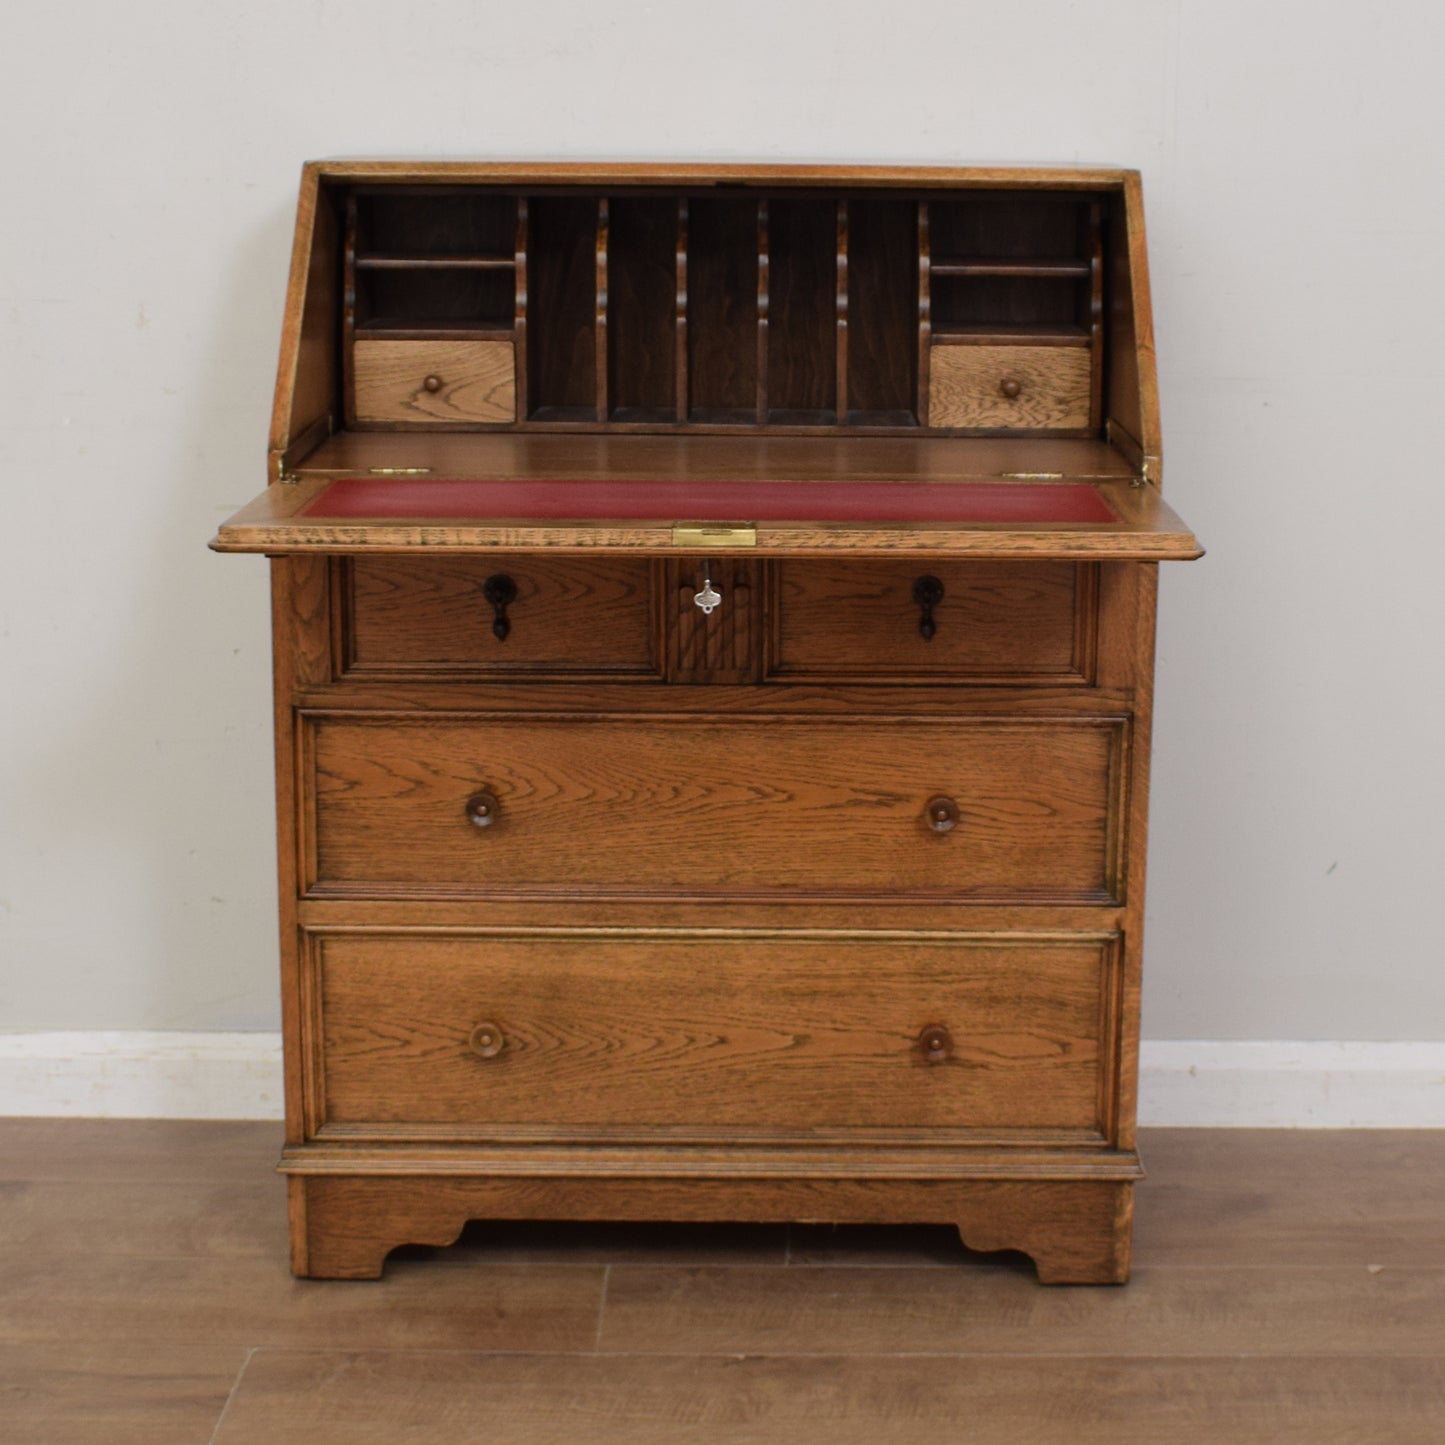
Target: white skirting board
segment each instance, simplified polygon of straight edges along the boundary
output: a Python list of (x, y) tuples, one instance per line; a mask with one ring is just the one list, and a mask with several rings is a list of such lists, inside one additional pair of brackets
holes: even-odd
[[(1367, 1127), (1445, 1127), (1445, 1042), (1194, 1041), (1144, 1041), (1141, 1055), (1140, 1120), (1145, 1126), (1362, 1128)], [(0, 1115), (155, 1118), (280, 1119), (282, 1112), (281, 1039), (274, 1033), (87, 1031), (0, 1034)]]

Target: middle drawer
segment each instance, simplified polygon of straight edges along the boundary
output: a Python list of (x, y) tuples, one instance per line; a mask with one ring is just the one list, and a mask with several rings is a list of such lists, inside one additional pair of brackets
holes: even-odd
[(303, 776), (302, 876), (312, 896), (424, 897), (734, 895), (967, 898), (973, 900), (1103, 903), (1118, 901), (1126, 720), (1120, 717), (838, 719), (794, 716), (456, 716), (304, 712), (300, 717)]

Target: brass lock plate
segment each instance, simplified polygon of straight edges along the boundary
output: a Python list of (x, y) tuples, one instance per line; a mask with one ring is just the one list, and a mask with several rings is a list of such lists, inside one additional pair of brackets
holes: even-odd
[(751, 547), (756, 545), (757, 537), (756, 526), (752, 524), (703, 523), (699, 524), (675, 524), (672, 529), (672, 543), (677, 546), (714, 548)]

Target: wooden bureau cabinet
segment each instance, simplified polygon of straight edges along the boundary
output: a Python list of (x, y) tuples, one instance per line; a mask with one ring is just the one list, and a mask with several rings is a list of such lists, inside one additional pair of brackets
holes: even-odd
[(373, 1277), (396, 1244), (450, 1242), (469, 1218), (947, 1221), (975, 1248), (1027, 1250), (1045, 1281), (1118, 1282), (1128, 1276), (1147, 792), (1157, 562), (1199, 556), (1198, 544), (1164, 502), (1138, 177), (1123, 171), (317, 163), (304, 172), (265, 493), (221, 528), (214, 547), (272, 557), (283, 997), (293, 1267), (299, 1275)]

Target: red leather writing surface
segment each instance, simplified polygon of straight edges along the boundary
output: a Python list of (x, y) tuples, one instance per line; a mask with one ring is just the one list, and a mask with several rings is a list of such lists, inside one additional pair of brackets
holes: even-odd
[(790, 482), (741, 482), (406, 480), (367, 478), (336, 480), (300, 512), (311, 517), (437, 520), (448, 519), (530, 521), (654, 520), (661, 522), (915, 522), (1005, 524), (1109, 523), (1116, 518), (1092, 486), (1081, 484)]

